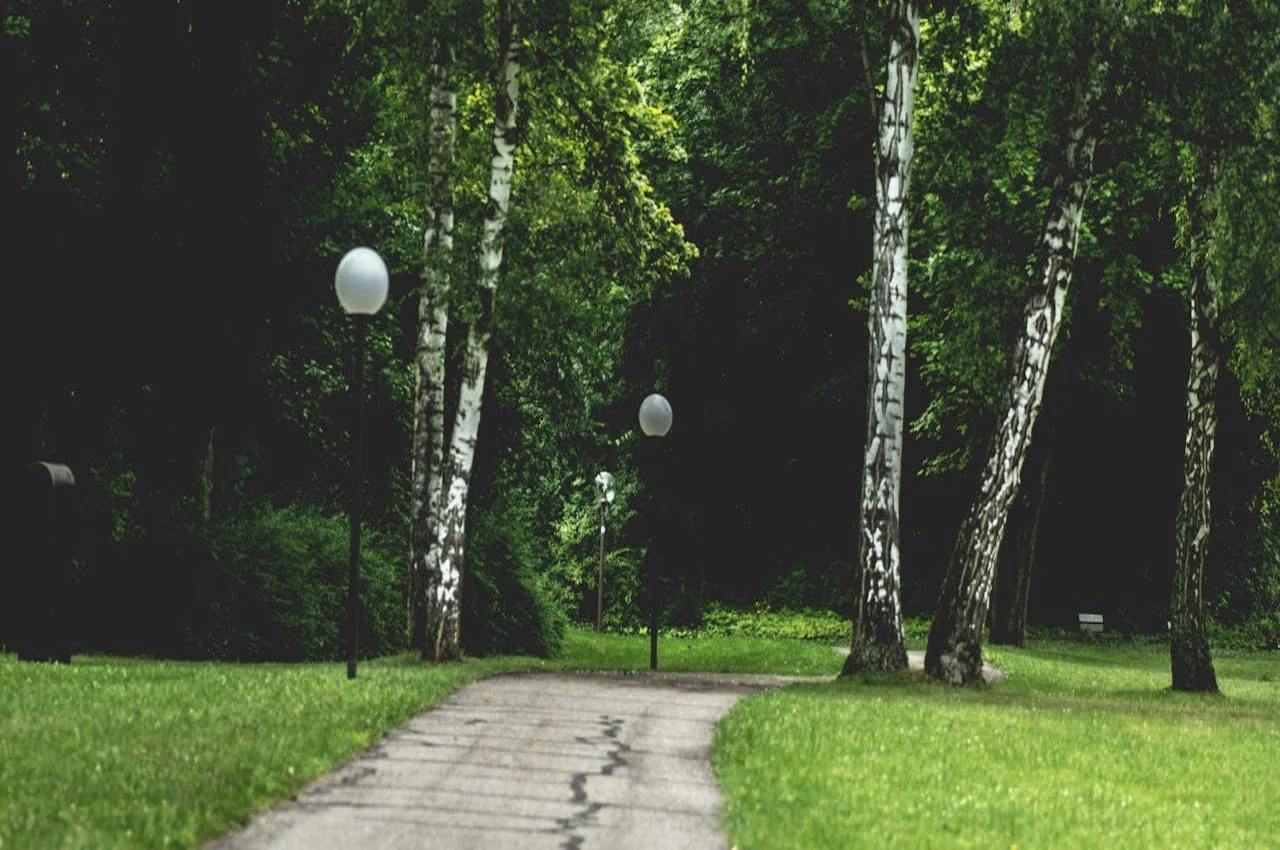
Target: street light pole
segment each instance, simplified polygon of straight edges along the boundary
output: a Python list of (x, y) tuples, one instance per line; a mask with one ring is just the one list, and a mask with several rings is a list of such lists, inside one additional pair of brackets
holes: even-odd
[(602, 611), (604, 572), (607, 504), (604, 500), (600, 504), (601, 517), (600, 530), (599, 563), (597, 590), (597, 617), (596, 630), (599, 634), (602, 630)]
[(596, 477), (594, 482), (601, 511), (600, 530), (600, 552), (597, 591), (597, 615), (596, 632), (602, 631), (603, 591), (605, 555), (605, 541), (607, 514), (607, 505), (615, 499), (614, 478), (610, 473), (602, 471)]
[(370, 248), (356, 247), (342, 257), (335, 275), (335, 288), (341, 307), (355, 318), (354, 373), (354, 390), (356, 398), (356, 412), (352, 433), (349, 575), (347, 610), (347, 678), (351, 680), (357, 677), (358, 643), (358, 626), (361, 608), (359, 589), (363, 452), (365, 352), (368, 318), (378, 312), (385, 302), (388, 288), (388, 273), (382, 258)]
[(356, 396), (356, 414), (352, 437), (349, 570), (349, 581), (347, 607), (348, 625), (347, 679), (355, 679), (357, 675), (358, 641), (358, 625), (360, 610), (359, 581), (361, 546), (361, 495), (363, 476), (364, 387), (365, 353), (368, 315), (355, 315), (354, 391)]
[[(671, 405), (664, 396), (655, 393), (646, 397), (640, 406), (639, 420), (642, 431), (647, 437), (664, 437), (671, 427), (673, 415)], [(656, 670), (658, 664), (657, 637), (659, 617), (659, 603), (656, 559), (653, 554), (652, 532), (647, 556), (650, 605), (650, 670)], [(665, 470), (659, 469), (659, 478)], [(663, 494), (658, 492), (657, 496), (661, 498)]]

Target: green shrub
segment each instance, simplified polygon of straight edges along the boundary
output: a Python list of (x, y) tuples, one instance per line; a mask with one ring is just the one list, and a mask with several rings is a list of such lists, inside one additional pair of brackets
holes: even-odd
[(904, 619), (904, 635), (908, 645), (924, 645), (927, 641), (931, 623), (929, 618), (917, 616)]
[(771, 609), (792, 611), (817, 610), (850, 611), (853, 606), (853, 580), (856, 573), (855, 564), (835, 557), (824, 560), (798, 564), (774, 581), (764, 592), (764, 601)]
[(1280, 610), (1267, 614), (1260, 613), (1244, 622), (1229, 628), (1222, 626), (1212, 619), (1208, 622), (1207, 630), (1211, 645), (1216, 648), (1280, 650)]
[[(549, 563), (545, 571), (549, 589), (559, 609), (575, 622), (594, 625), (596, 617), (596, 591), (600, 568), (599, 553), (600, 514), (597, 502), (581, 499), (563, 504), (561, 516), (556, 522), (549, 552)], [(643, 607), (647, 593), (643, 579), (645, 549), (615, 545), (627, 521), (635, 516), (623, 498), (630, 492), (620, 485), (620, 496), (611, 508), (608, 521), (609, 535), (606, 539), (603, 626), (607, 632), (633, 632), (647, 627)]]
[(704, 610), (700, 626), (695, 629), (669, 629), (665, 633), (693, 636), (739, 636), (800, 639), (833, 642), (850, 640), (852, 632), (852, 622), (830, 611), (804, 610), (772, 610), (762, 604), (749, 611), (734, 610), (714, 602)]
[[(182, 642), (186, 654), (215, 659), (299, 661), (337, 659), (346, 655), (346, 606), (349, 564), (349, 522), (346, 516), (327, 516), (313, 507), (297, 505), (283, 508), (262, 508), (248, 515), (215, 523), (204, 536), (207, 552), (185, 552), (190, 578), (183, 607)], [(393, 653), (404, 648), (404, 596), (401, 576), (402, 552), (374, 530), (366, 527), (362, 532), (360, 654), (367, 657)]]
[(559, 653), (568, 619), (551, 591), (550, 584), (541, 573), (529, 518), (516, 509), (499, 507), (476, 511), (470, 518), (462, 604), (462, 637), (464, 648), (471, 655), (518, 654), (552, 657)]
[[(637, 631), (647, 627), (646, 611), (647, 595), (643, 579), (645, 549), (621, 548), (607, 553), (605, 569), (603, 628), (608, 631), (624, 633)], [(590, 586), (594, 587), (594, 577)]]

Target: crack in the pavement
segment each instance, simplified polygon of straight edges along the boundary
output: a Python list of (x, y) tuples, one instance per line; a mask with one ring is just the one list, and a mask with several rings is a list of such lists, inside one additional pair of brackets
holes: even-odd
[(339, 784), (343, 786), (348, 786), (353, 785), (368, 777), (372, 776), (376, 774), (376, 768), (369, 766), (363, 766), (358, 769), (344, 774), (339, 780)]
[(611, 745), (605, 752), (606, 763), (594, 772), (583, 771), (573, 774), (569, 786), (572, 793), (571, 803), (585, 807), (570, 817), (557, 819), (557, 831), (566, 834), (560, 850), (580, 850), (586, 838), (577, 831), (585, 826), (605, 807), (604, 803), (590, 802), (586, 787), (587, 779), (593, 775), (610, 776), (619, 768), (627, 766), (627, 755), (631, 750), (630, 744), (618, 740), (624, 719), (614, 718), (606, 714), (599, 717), (600, 732), (592, 736), (575, 736), (575, 741), (588, 746)]

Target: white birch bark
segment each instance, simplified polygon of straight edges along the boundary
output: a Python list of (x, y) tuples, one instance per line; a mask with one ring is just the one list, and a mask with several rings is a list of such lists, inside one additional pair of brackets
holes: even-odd
[(458, 406), (445, 467), (447, 486), (438, 533), (439, 548), (439, 582), (435, 596), (442, 615), (437, 629), (426, 637), (434, 644), (434, 657), (443, 660), (459, 658), (461, 643), (460, 603), (465, 547), (465, 521), (470, 480), (479, 428), (488, 358), (492, 316), (503, 252), (503, 232), (509, 204), (516, 143), (520, 58), (518, 27), (520, 0), (501, 0), (498, 74), (495, 83), (495, 112), (489, 200), (484, 219), (479, 258), (479, 283), (481, 306), (478, 318), (468, 329), (467, 345), (461, 372)]
[(1198, 208), (1201, 198), (1193, 196), (1189, 202), (1191, 223), (1190, 254), (1191, 275), (1190, 312), (1190, 365), (1186, 393), (1187, 426), (1184, 453), (1184, 482), (1175, 522), (1175, 555), (1171, 599), (1171, 652), (1172, 686), (1175, 690), (1217, 692), (1218, 688), (1206, 633), (1203, 606), (1204, 567), (1211, 524), (1210, 477), (1217, 425), (1215, 394), (1220, 360), (1219, 343), (1213, 323), (1216, 283), (1203, 256), (1204, 234)]
[(424, 251), (423, 282), (419, 298), (417, 346), (415, 353), (415, 382), (410, 504), (410, 645), (430, 661), (435, 646), (429, 648), (426, 636), (441, 619), (436, 590), (439, 580), (438, 532), (443, 490), (445, 353), (448, 319), (449, 266), (453, 243), (453, 171), (456, 131), (456, 93), (452, 76), (453, 52), (447, 43), (440, 41), (433, 57)]
[(1097, 61), (1078, 90), (1068, 122), (1062, 170), (1052, 190), (1037, 263), (1023, 313), (1022, 332), (1016, 343), (1011, 378), (1004, 395), (1004, 412), (992, 439), (977, 496), (962, 524), (941, 591), (928, 640), (925, 665), (928, 675), (956, 684), (982, 680), (982, 637), (1000, 546), (1011, 505), (1017, 493), (1021, 472), (1042, 398), (1051, 352), (1060, 328), (1066, 296), (1070, 284), (1085, 196), (1090, 182), (1097, 129), (1093, 114), (1105, 75), (1106, 65)]
[(876, 174), (877, 208), (873, 236), (874, 290), (869, 314), (868, 395), (868, 423), (862, 476), (859, 555), (859, 580), (851, 651), (842, 674), (869, 669), (891, 671), (907, 668), (899, 590), (900, 546), (899, 507), (903, 441), (908, 255), (908, 201), (913, 155), (914, 97), (918, 71), (919, 9), (917, 0), (894, 0), (889, 11), (890, 40), (887, 73), (880, 118)]

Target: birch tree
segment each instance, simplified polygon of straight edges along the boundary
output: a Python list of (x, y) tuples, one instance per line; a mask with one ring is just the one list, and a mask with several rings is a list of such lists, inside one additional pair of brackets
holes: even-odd
[(1207, 546), (1210, 530), (1210, 481), (1217, 423), (1215, 395), (1222, 352), (1214, 319), (1217, 285), (1205, 256), (1206, 229), (1202, 210), (1203, 198), (1213, 194), (1211, 185), (1201, 197), (1194, 189), (1188, 204), (1188, 241), (1191, 287), (1189, 295), (1190, 365), (1186, 388), (1186, 433), (1184, 449), (1183, 484), (1175, 522), (1175, 556), (1172, 581), (1170, 630), (1172, 685), (1174, 690), (1218, 692), (1205, 626), (1204, 601), (1204, 577)]
[[(1176, 514), (1169, 624), (1172, 686), (1174, 690), (1213, 692), (1219, 691), (1206, 632), (1205, 573), (1212, 518), (1210, 484), (1218, 423), (1216, 396), (1219, 372), (1229, 361), (1247, 399), (1261, 349), (1273, 348), (1276, 307), (1274, 268), (1263, 259), (1274, 251), (1274, 218), (1275, 146), (1274, 65), (1277, 13), (1270, 4), (1218, 0), (1193, 5), (1186, 16), (1172, 8), (1167, 20), (1180, 61), (1173, 77), (1183, 84), (1170, 91), (1170, 114), (1181, 121), (1177, 129), (1187, 142), (1176, 148), (1190, 165), (1184, 225), (1188, 295), (1190, 358), (1185, 394), (1186, 424), (1183, 457), (1183, 483)], [(1258, 346), (1260, 326), (1272, 337), (1269, 345)], [(1273, 372), (1262, 383), (1277, 387)]]
[(842, 674), (868, 669), (891, 671), (907, 668), (899, 588), (900, 552), (899, 504), (902, 464), (908, 269), (908, 200), (914, 148), (912, 130), (919, 47), (919, 5), (915, 0), (894, 0), (889, 7), (890, 38), (886, 81), (879, 117), (879, 138), (876, 165), (877, 208), (873, 233), (874, 287), (869, 315), (868, 394), (868, 420), (862, 477), (859, 550), (859, 574), (851, 651)]
[(458, 405), (443, 473), (446, 486), (437, 533), (439, 552), (438, 580), (431, 609), (433, 616), (426, 635), (430, 657), (440, 661), (459, 658), (461, 643), (461, 622), (460, 609), (468, 493), (480, 424), (493, 312), (503, 254), (503, 232), (509, 204), (517, 138), (517, 113), (521, 46), (518, 31), (519, 14), (522, 0), (499, 0), (499, 57), (495, 80), (495, 102), (488, 202), (485, 212), (479, 254), (479, 278), (480, 312), (468, 330), (460, 377)]
[(982, 637), (999, 551), (1009, 512), (1015, 496), (1041, 401), (1053, 346), (1059, 333), (1072, 273), (1084, 201), (1090, 183), (1097, 135), (1095, 105), (1100, 96), (1107, 66), (1097, 54), (1079, 83), (1066, 124), (1061, 168), (1052, 190), (1014, 352), (1011, 375), (1003, 396), (1001, 415), (989, 447), (976, 498), (963, 522), (948, 566), (929, 636), (925, 664), (928, 675), (956, 684), (982, 680)]
[(410, 502), (410, 644), (427, 660), (435, 659), (436, 643), (426, 641), (430, 622), (438, 632), (443, 615), (439, 602), (439, 528), (443, 489), (445, 353), (448, 319), (449, 265), (452, 251), (454, 216), (453, 204), (456, 125), (456, 92), (453, 75), (454, 54), (447, 37), (437, 37), (432, 50), (426, 205), (422, 282), (418, 307), (418, 327), (416, 340)]

